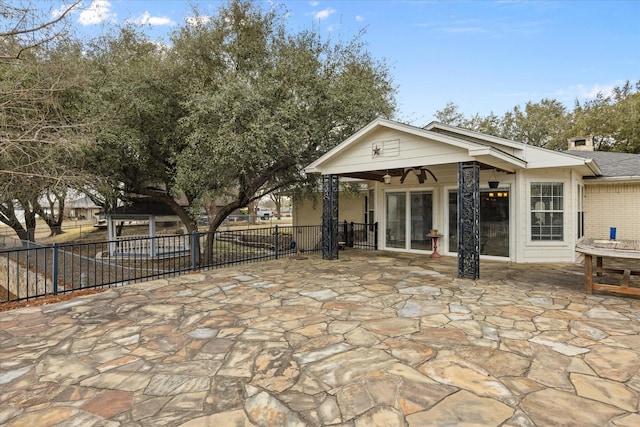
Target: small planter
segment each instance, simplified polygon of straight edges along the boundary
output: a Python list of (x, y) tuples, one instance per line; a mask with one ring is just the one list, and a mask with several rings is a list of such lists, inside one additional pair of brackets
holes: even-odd
[(499, 181), (488, 181), (489, 187), (489, 188), (494, 189), (498, 188), (499, 184)]

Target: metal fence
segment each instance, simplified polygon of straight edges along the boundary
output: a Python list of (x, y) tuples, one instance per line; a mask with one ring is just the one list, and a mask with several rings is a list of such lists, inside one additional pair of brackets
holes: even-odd
[[(322, 245), (321, 226), (280, 226), (218, 231), (214, 233), (203, 232), (181, 235), (161, 235), (154, 237), (128, 236), (117, 240), (91, 243), (40, 245), (30, 242), (24, 247), (0, 251), (0, 303), (24, 300), (49, 295), (55, 295), (82, 289), (119, 286), (157, 278), (175, 276), (189, 271), (202, 270), (273, 259), (296, 254), (321, 251)], [(377, 249), (377, 225), (357, 224), (344, 222), (339, 232), (342, 246), (365, 249)]]

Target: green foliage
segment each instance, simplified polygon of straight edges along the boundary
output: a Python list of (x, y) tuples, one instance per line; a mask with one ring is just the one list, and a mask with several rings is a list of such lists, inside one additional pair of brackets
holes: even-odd
[(576, 102), (573, 111), (568, 111), (558, 100), (544, 99), (537, 103), (527, 102), (523, 110), (518, 105), (500, 117), (492, 113), (485, 117), (477, 115), (467, 119), (459, 110), (457, 104), (449, 103), (435, 114), (436, 120), (448, 124), (555, 150), (565, 150), (567, 146), (567, 139), (573, 137), (593, 135), (596, 150), (640, 153), (640, 80), (634, 86), (629, 81), (619, 87), (615, 87), (611, 95), (600, 93), (592, 100), (582, 103)]
[(527, 102), (523, 109), (517, 106), (500, 117), (492, 113), (485, 117), (477, 114), (467, 119), (455, 103), (448, 103), (443, 109), (436, 112), (435, 117), (439, 122), (509, 139), (555, 150), (567, 150), (567, 138), (592, 135), (596, 150), (615, 151), (640, 154), (640, 80), (633, 86), (628, 80), (623, 86), (614, 88), (611, 96), (600, 93), (592, 100), (581, 103), (576, 101), (573, 111), (569, 111), (556, 99), (544, 99), (537, 103)]
[(285, 27), (285, 13), (278, 8), (262, 9), (258, 2), (234, 0), (222, 6), (216, 15), (206, 19), (198, 14), (193, 24), (185, 24), (172, 34), (170, 47), (159, 47), (135, 29), (128, 28), (99, 40), (90, 50), (89, 57), (93, 63), (94, 109), (102, 118), (98, 141), (92, 153), (89, 168), (109, 177), (127, 193), (152, 197), (162, 201), (168, 197), (185, 198), (192, 208), (184, 211), (191, 216), (214, 199), (223, 205), (212, 224), (213, 229), (231, 212), (275, 191), (298, 191), (312, 184), (313, 179), (302, 174), (302, 168), (377, 116), (390, 116), (394, 107), (394, 91), (386, 65), (371, 58), (359, 38), (346, 43), (330, 43), (311, 30), (290, 34)]
[[(29, 40), (23, 40), (19, 37), (3, 34), (1, 40), (4, 47), (10, 44), (11, 48), (1, 53), (7, 56), (0, 63), (0, 184), (0, 221), (12, 227), (21, 239), (33, 238), (26, 230), (35, 225), (35, 213), (47, 220), (48, 225), (59, 229), (61, 216), (44, 215), (40, 200), (44, 197), (65, 194), (67, 188), (82, 185), (87, 179), (87, 175), (80, 172), (78, 154), (91, 130), (89, 124), (84, 118), (84, 107), (87, 83), (80, 43), (59, 36), (54, 44), (47, 46), (24, 46)], [(25, 211), (26, 226), (21, 225), (15, 212), (19, 209)], [(10, 59), (9, 54), (13, 49), (21, 52)]]

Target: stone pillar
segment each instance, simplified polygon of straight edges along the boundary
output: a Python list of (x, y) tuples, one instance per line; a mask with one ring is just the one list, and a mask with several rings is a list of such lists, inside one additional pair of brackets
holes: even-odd
[(328, 259), (330, 260), (338, 258), (338, 215), (339, 177), (336, 175), (323, 175), (323, 196), (322, 231), (322, 247), (323, 259)]
[(479, 180), (480, 171), (479, 162), (471, 162), (459, 163), (458, 186), (458, 277), (466, 277), (474, 279), (479, 278), (479, 258), (480, 248), (479, 241), (480, 203)]

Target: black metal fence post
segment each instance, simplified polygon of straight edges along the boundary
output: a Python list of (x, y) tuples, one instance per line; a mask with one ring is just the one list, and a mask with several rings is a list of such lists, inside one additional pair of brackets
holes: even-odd
[(354, 222), (350, 222), (348, 229), (347, 238), (347, 246), (352, 248), (354, 247), (355, 233), (354, 226), (355, 228)]
[(275, 259), (279, 259), (279, 228), (277, 223), (275, 226)]
[[(59, 247), (59, 243), (53, 243), (52, 252), (52, 261), (53, 273), (52, 271), (53, 278), (52, 289), (53, 295), (58, 295), (58, 269)], [(46, 278), (45, 281), (46, 284)]]
[(375, 222), (374, 225), (374, 249), (377, 250), (378, 250), (379, 241), (378, 232), (378, 222)]
[(191, 268), (193, 271), (197, 270), (198, 264), (199, 252), (198, 248), (199, 248), (198, 242), (199, 244), (199, 238), (197, 230), (192, 231), (191, 250)]

